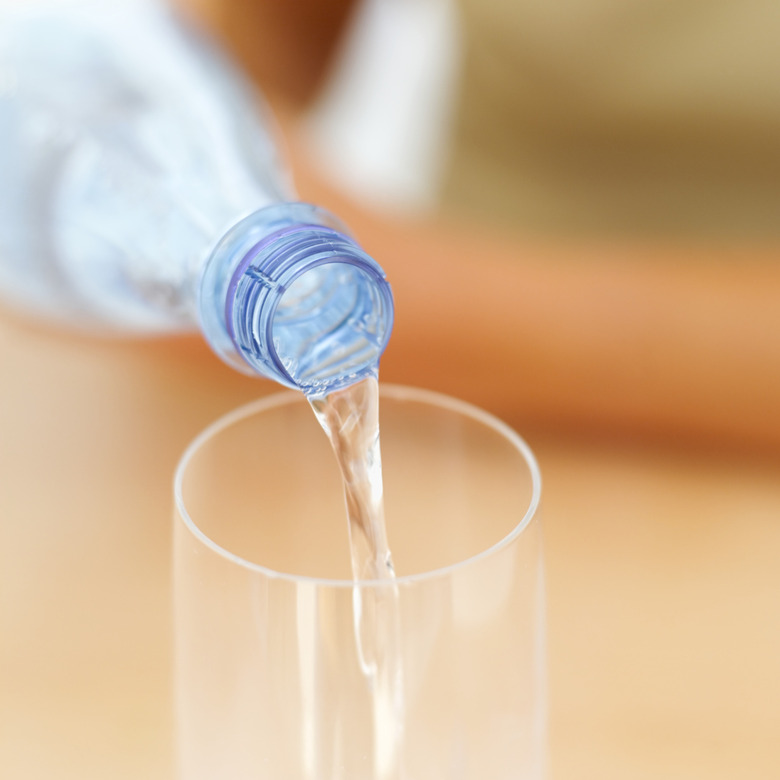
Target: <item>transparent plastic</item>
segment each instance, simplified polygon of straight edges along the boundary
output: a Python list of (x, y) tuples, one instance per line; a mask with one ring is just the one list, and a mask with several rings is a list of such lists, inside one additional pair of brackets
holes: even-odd
[[(201, 329), (218, 354), (235, 367), (313, 392), (375, 369), (392, 325), (392, 297), (381, 270), (340, 227), (334, 237), (335, 219), (315, 208), (296, 203), (291, 182), (277, 151), (270, 117), (245, 79), (206, 35), (188, 25), (163, 2), (152, 0), (28, 0), (0, 7), (0, 295), (16, 307), (56, 321), (100, 333), (158, 334)], [(271, 295), (258, 295), (269, 266), (282, 271)], [(295, 246), (268, 243), (268, 235), (283, 228), (297, 235)], [(339, 309), (339, 318), (322, 315), (329, 306)], [(234, 276), (241, 266), (248, 278)]]
[(345, 233), (344, 229), (330, 213), (306, 204), (282, 204), (256, 212), (238, 223), (219, 242), (209, 257), (202, 278), (199, 298), (202, 329), (215, 351), (227, 362), (240, 370), (252, 370), (313, 395), (336, 389), (375, 372), (392, 330), (393, 299), (382, 268)]
[[(525, 443), (504, 424), (477, 409), (436, 393), (384, 386), (380, 406), (387, 529), (397, 573), (396, 580), (353, 582), (340, 475), (328, 442), (300, 393), (283, 393), (243, 408), (212, 425), (188, 449), (176, 471), (174, 536), (175, 664), (178, 771), (180, 780), (247, 779), (300, 780), (542, 780), (545, 771), (546, 721), (543, 572), (539, 507), (541, 489), (538, 468)], [(387, 721), (388, 712), (374, 706), (371, 687), (361, 668), (355, 633), (356, 605), (371, 601), (365, 591), (397, 589), (402, 672), (397, 677), (400, 724)], [(388, 734), (400, 733), (394, 756), (388, 755)]]

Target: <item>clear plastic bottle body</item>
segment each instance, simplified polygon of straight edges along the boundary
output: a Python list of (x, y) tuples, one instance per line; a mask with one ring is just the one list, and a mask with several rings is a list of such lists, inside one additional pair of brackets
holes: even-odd
[[(0, 296), (25, 310), (84, 329), (150, 334), (201, 329), (216, 352), (239, 370), (268, 375), (285, 384), (304, 389), (348, 381), (355, 371), (372, 371), (386, 343), (392, 321), (392, 300), (381, 270), (320, 210), (293, 204), (293, 189), (268, 127), (271, 120), (254, 91), (213, 43), (156, 0), (26, 0), (0, 9)], [(266, 240), (279, 229), (297, 234), (296, 245)], [(260, 293), (266, 267), (281, 273), (263, 297)], [(341, 356), (346, 362), (344, 370), (328, 368), (321, 377), (316, 372)], [(321, 335), (331, 354), (326, 360), (313, 342)], [(382, 309), (372, 325), (365, 309), (375, 303)], [(294, 303), (307, 288), (313, 297)], [(323, 269), (337, 270), (345, 285)], [(328, 286), (339, 295), (322, 296)], [(296, 292), (286, 290), (297, 279)]]
[(277, 158), (275, 146), (259, 116), (259, 100), (209, 41), (189, 28), (163, 4), (149, 0), (123, 0), (111, 3), (68, 0), (56, 3), (28, 2), (2, 8), (0, 15), (0, 167), (3, 173), (0, 189), (0, 277), (3, 292), (44, 315), (88, 327), (92, 321), (101, 328), (154, 332), (195, 328), (193, 289), (211, 244), (234, 223), (253, 210), (292, 197), (292, 189)]

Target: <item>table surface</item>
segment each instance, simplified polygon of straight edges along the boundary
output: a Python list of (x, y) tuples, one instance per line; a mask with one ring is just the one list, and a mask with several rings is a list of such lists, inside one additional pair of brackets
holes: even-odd
[[(58, 335), (0, 313), (0, 777), (78, 779), (171, 778), (169, 558), (171, 527), (171, 475), (180, 452), (200, 429), (226, 411), (275, 388), (240, 376), (223, 366), (196, 340), (122, 342)], [(544, 476), (544, 520), (548, 581), (552, 780), (780, 778), (780, 463), (776, 459), (625, 443), (595, 443), (536, 432), (528, 437), (539, 458)]]

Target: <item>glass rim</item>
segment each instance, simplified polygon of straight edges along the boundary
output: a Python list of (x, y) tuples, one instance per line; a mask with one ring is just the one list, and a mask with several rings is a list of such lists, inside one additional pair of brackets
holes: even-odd
[(410, 584), (444, 577), (492, 556), (510, 545), (524, 530), (538, 511), (541, 498), (541, 474), (535, 456), (523, 438), (507, 424), (495, 416), (472, 404), (435, 391), (393, 384), (380, 384), (380, 396), (402, 401), (416, 401), (451, 411), (472, 419), (492, 429), (509, 441), (522, 457), (529, 471), (532, 485), (531, 496), (523, 516), (510, 532), (493, 544), (473, 555), (446, 566), (388, 579), (361, 580), (328, 578), (282, 572), (246, 559), (217, 544), (194, 522), (186, 508), (182, 490), (183, 476), (191, 459), (200, 448), (222, 431), (254, 415), (293, 403), (305, 401), (305, 397), (300, 391), (290, 390), (274, 393), (243, 405), (220, 417), (200, 432), (188, 445), (177, 464), (174, 475), (174, 502), (180, 521), (195, 538), (208, 549), (222, 558), (249, 571), (261, 574), (267, 578), (297, 583), (307, 583), (330, 588), (364, 588)]

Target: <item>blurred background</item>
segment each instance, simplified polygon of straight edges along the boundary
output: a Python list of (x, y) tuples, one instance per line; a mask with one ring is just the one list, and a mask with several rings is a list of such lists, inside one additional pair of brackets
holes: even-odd
[(305, 1), (295, 12), (278, 3), (181, 0), (192, 16), (220, 36), (265, 94), (279, 119), (301, 196), (332, 207), (385, 266), (396, 290), (400, 316), (382, 369), (385, 380), (416, 383), (463, 395), (518, 424), (584, 430), (591, 434), (709, 440), (777, 448), (780, 439), (776, 402), (780, 394), (780, 338), (778, 245), (780, 202), (780, 84), (776, 40), (780, 22), (774, 3), (757, 0), (748, 3), (578, 2), (547, 9), (541, 3), (428, 0)]
[[(775, 1), (582, 0), (551, 5), (531, 0), (175, 0), (183, 14), (221, 39), (271, 103), (302, 196), (338, 212), (387, 271), (398, 301), (396, 330), (382, 366), (382, 380), (430, 387), (478, 404), (506, 419), (528, 440), (542, 464), (549, 599), (552, 779), (780, 777), (776, 738), (780, 725), (780, 49), (780, 8)], [(110, 341), (66, 334), (0, 311), (0, 776), (11, 778), (170, 778), (171, 770), (169, 561), (172, 474), (178, 457), (194, 434), (222, 413), (277, 388), (224, 368), (200, 340)]]
[(778, 11), (772, 2), (666, 3), (651, 0), (568, 2), (549, 8), (544, 3), (501, 0), (338, 0), (329, 4), (307, 0), (293, 13), (274, 3), (193, 0), (190, 4), (220, 32), (273, 102), (303, 113), (312, 154), (340, 187), (375, 204), (411, 211), (427, 206), (450, 213), (500, 222), (527, 234), (677, 236), (776, 239), (779, 231), (780, 111), (777, 40)]

